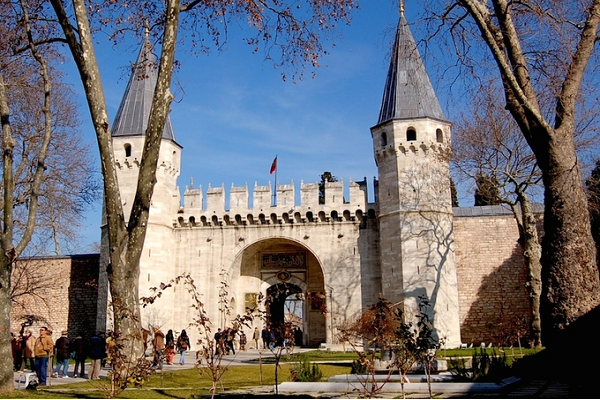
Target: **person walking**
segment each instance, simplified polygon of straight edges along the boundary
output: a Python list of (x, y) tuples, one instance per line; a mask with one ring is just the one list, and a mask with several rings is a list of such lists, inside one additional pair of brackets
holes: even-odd
[(40, 336), (36, 340), (34, 345), (35, 367), (35, 371), (39, 382), (39, 386), (47, 386), (47, 377), (48, 361), (52, 354), (54, 345), (46, 327), (40, 327)]
[(54, 346), (56, 357), (56, 368), (54, 373), (54, 377), (68, 378), (68, 373), (70, 354), (70, 342), (67, 336), (69, 332), (65, 331), (61, 331), (61, 337), (57, 339)]
[(267, 326), (266, 326), (262, 329), (261, 336), (263, 343), (263, 349), (265, 349), (268, 347), (269, 341), (269, 330)]
[(184, 366), (185, 362), (185, 357), (186, 351), (190, 349), (191, 348), (189, 338), (187, 334), (185, 328), (181, 333), (177, 340), (177, 346), (178, 350), (180, 353), (180, 357), (179, 364)]
[(101, 368), (101, 361), (104, 355), (105, 351), (105, 342), (100, 336), (100, 332), (96, 331), (94, 335), (90, 338), (89, 353), (91, 360), (91, 365), (89, 375), (89, 380), (98, 380)]
[(259, 350), (259, 345), (260, 333), (257, 327), (255, 327), (253, 334), (252, 339), (255, 345), (255, 349)]
[(75, 361), (75, 365), (73, 377), (75, 378), (79, 377), (81, 378), (85, 378), (85, 362), (87, 355), (86, 343), (82, 336), (82, 334), (78, 334), (71, 344), (71, 352), (74, 356)]
[(240, 350), (242, 351), (246, 351), (247, 338), (244, 332), (242, 331), (241, 330), (239, 336), (239, 340)]
[(157, 368), (157, 365), (160, 370), (164, 369), (163, 368), (163, 356), (165, 349), (165, 334), (158, 328), (154, 328), (154, 337), (153, 341), (154, 353), (153, 368)]
[(173, 363), (175, 351), (175, 341), (173, 331), (169, 329), (165, 338), (166, 342), (166, 347), (165, 352), (167, 365), (172, 365)]

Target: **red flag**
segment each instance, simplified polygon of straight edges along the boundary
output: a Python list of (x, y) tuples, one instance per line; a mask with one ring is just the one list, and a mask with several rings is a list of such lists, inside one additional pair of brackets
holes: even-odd
[(277, 168), (277, 156), (276, 156), (273, 161), (270, 169), (270, 174), (274, 174), (272, 173), (275, 172)]

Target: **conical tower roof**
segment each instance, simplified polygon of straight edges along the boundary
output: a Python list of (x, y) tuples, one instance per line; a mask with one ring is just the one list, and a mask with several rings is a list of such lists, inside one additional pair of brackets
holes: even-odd
[[(146, 131), (153, 95), (157, 80), (157, 62), (152, 51), (152, 47), (147, 36), (143, 43), (135, 65), (132, 68), (132, 73), (115, 119), (113, 124), (112, 137), (133, 136), (144, 136)], [(163, 139), (175, 141), (175, 138), (170, 118), (167, 116), (163, 133)]]
[(403, 13), (401, 13), (398, 25), (388, 73), (384, 90), (378, 125), (394, 119), (411, 119), (427, 117), (436, 119), (445, 120), (444, 116), (432, 86), (412, 35)]

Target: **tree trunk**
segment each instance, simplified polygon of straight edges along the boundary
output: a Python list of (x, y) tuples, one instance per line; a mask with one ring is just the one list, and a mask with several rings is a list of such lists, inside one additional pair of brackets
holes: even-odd
[(541, 272), (542, 268), (541, 261), (541, 249), (538, 236), (536, 219), (532, 209), (532, 205), (530, 200), (526, 193), (522, 192), (517, 189), (517, 199), (521, 212), (521, 217), (517, 219), (519, 227), (520, 241), (522, 248), (528, 275), (528, 286), (529, 294), (531, 299), (532, 317), (530, 326), (532, 331), (532, 346), (538, 348), (542, 346), (541, 335), (540, 301), (542, 290)]
[(12, 353), (10, 332), (11, 310), (10, 285), (11, 263), (10, 259), (4, 254), (0, 254), (0, 345), (0, 359), (4, 361), (0, 363), (0, 393), (5, 393), (14, 390), (13, 373)]
[(583, 187), (581, 170), (576, 156), (572, 135), (565, 135), (564, 132), (555, 131), (554, 140), (548, 141), (547, 158), (539, 157), (541, 170), (544, 171), (545, 200), (544, 229), (545, 233), (542, 249), (542, 276), (543, 288), (541, 304), (542, 318), (542, 333), (545, 347), (560, 345), (560, 333), (570, 324), (600, 304), (600, 281), (596, 264), (595, 246), (591, 231), (585, 191)]

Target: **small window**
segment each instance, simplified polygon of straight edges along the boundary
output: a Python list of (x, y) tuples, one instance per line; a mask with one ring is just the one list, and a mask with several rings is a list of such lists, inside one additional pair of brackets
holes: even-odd
[(380, 143), (382, 147), (387, 145), (387, 134), (386, 132), (382, 132), (381, 136), (381, 140)]
[(415, 129), (413, 128), (409, 128), (407, 131), (406, 136), (407, 134), (407, 141), (416, 141), (417, 139), (417, 134)]
[(436, 141), (439, 143), (443, 143), (444, 139), (443, 133), (441, 129), (437, 129), (436, 132)]
[(127, 142), (124, 146), (125, 153), (125, 157), (131, 157), (131, 145), (128, 143)]

